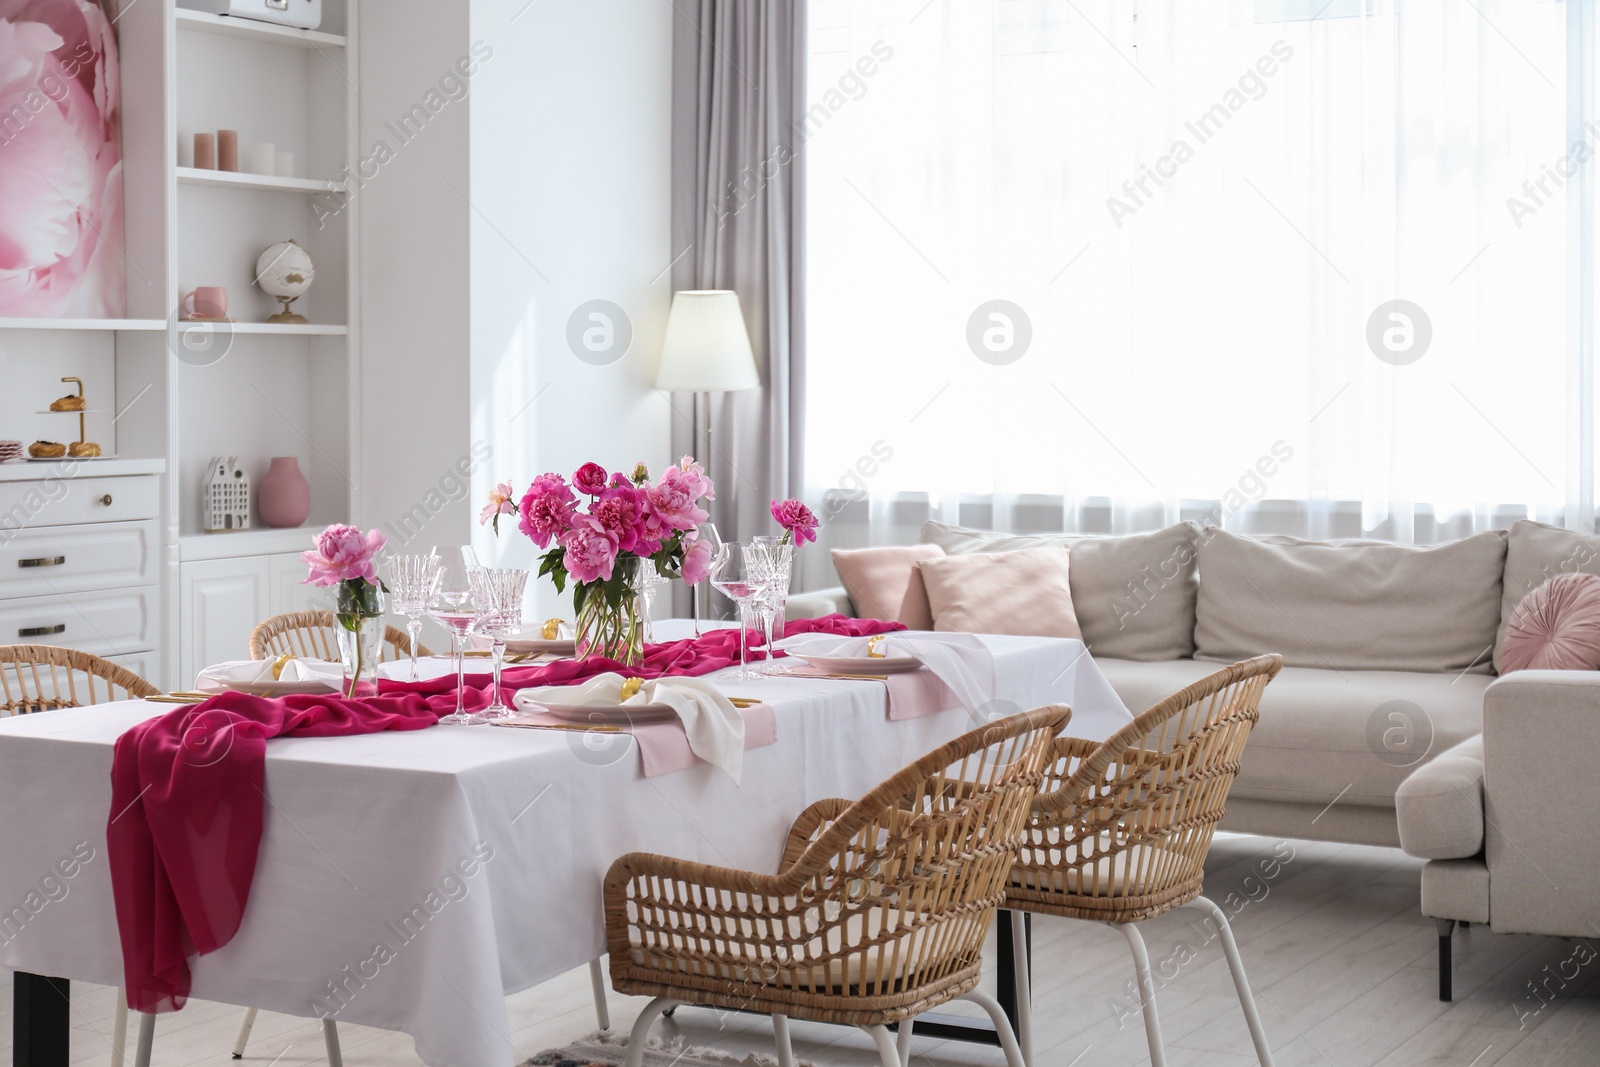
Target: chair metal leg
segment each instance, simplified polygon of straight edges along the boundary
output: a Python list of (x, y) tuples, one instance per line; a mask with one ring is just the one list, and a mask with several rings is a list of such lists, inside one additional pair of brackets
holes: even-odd
[(1166, 1067), (1164, 1048), (1156, 1005), (1154, 982), (1147, 950), (1136, 923), (1111, 923), (1118, 928), (1128, 942), (1134, 958), (1141, 1003), (1152, 1067)]
[(1451, 1002), (1453, 993), (1452, 986), (1452, 937), (1455, 921), (1448, 919), (1435, 919), (1439, 938), (1439, 999), (1443, 1002)]
[(1024, 1059), (1031, 1064), (1033, 1060), (1033, 1048), (1031, 1028), (1031, 1004), (1030, 965), (1025, 912), (1012, 908), (1010, 915), (1013, 945), (1014, 982), (1017, 1017), (1016, 1036)]
[(590, 962), (589, 967), (597, 1022), (599, 1030), (610, 1030), (611, 1024), (606, 995), (606, 985), (601, 960), (597, 958)]
[(860, 1027), (873, 1039), (880, 1058), (880, 1067), (900, 1067), (900, 1058), (894, 1035), (882, 1024)]
[(135, 1067), (150, 1067), (155, 1021), (156, 1016), (152, 1013), (139, 1013), (139, 1022), (135, 1058)]
[(915, 1020), (913, 1016), (899, 1023), (898, 1028), (896, 1045), (901, 1067), (909, 1067), (912, 1050), (912, 1038)]
[(1224, 910), (1204, 896), (1198, 896), (1192, 903), (1208, 911), (1218, 924), (1223, 946), (1241, 1005), (1261, 1067), (1273, 1067), (1270, 1045), (1261, 1022), (1233, 932)]
[(991, 1018), (1007, 1061), (1007, 1067), (1028, 1067), (1004, 1010), (997, 1000), (980, 990), (974, 989), (959, 997), (981, 1006)]
[(125, 989), (119, 988), (117, 992), (117, 999), (114, 1013), (111, 1067), (124, 1067), (128, 1024), (128, 1008)]
[(656, 1019), (666, 1008), (675, 1006), (681, 1002), (665, 997), (659, 997), (650, 1001), (640, 1013), (630, 1033), (624, 1067), (642, 1067), (646, 1043), (649, 1031)]
[(234, 1060), (242, 1059), (254, 1024), (257, 1018), (258, 1010), (252, 1007), (245, 1010), (231, 1055)]
[(778, 1067), (796, 1067), (789, 1032), (787, 1016), (774, 1013), (771, 1017), (777, 1051)]
[(336, 1021), (332, 1019), (322, 1019), (322, 1026), (327, 1058), (329, 1067), (343, 1067), (342, 1060), (342, 1053), (338, 1037)]

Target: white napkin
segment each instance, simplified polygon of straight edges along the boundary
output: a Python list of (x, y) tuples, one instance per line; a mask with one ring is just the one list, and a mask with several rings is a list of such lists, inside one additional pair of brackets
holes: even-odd
[(535, 687), (518, 691), (513, 702), (522, 713), (537, 713), (547, 703), (574, 705), (591, 704), (620, 705), (630, 707), (657, 704), (671, 706), (681, 720), (692, 753), (726, 773), (737, 783), (741, 780), (745, 729), (742, 715), (719, 689), (705, 680), (678, 676), (645, 681), (638, 692), (623, 702), (621, 694), (626, 678), (610, 671), (576, 685)]
[(206, 667), (198, 675), (196, 686), (197, 692), (223, 692), (238, 684), (261, 684), (274, 682), (324, 682), (337, 691), (342, 685), (343, 673), (341, 663), (297, 658), (288, 661), (276, 679), (272, 676), (275, 659), (231, 661)]
[[(920, 660), (946, 684), (969, 712), (981, 714), (985, 705), (996, 698), (997, 679), (993, 653), (980, 639), (971, 634), (912, 631), (896, 631), (881, 635), (875, 650), (886, 658), (913, 657)], [(820, 634), (802, 634), (775, 642), (775, 647), (788, 653), (806, 656), (867, 658), (870, 637), (854, 637)]]

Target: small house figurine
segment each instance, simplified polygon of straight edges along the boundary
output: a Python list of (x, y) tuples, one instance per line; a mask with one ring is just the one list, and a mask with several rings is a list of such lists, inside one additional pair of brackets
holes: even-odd
[(250, 528), (250, 481), (237, 457), (215, 457), (210, 461), (209, 470), (203, 485), (204, 529), (208, 532), (245, 530)]

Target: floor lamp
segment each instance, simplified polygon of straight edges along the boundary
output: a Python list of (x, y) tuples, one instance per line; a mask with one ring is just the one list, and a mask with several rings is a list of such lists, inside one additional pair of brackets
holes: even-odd
[[(694, 392), (696, 400), (695, 427), (698, 436), (703, 426), (705, 450), (696, 452), (708, 470), (713, 466), (713, 418), (710, 393), (748, 390), (760, 386), (760, 379), (737, 294), (731, 290), (687, 290), (674, 293), (655, 382), (657, 388), (666, 392)], [(699, 628), (699, 584), (692, 589), (697, 633)]]

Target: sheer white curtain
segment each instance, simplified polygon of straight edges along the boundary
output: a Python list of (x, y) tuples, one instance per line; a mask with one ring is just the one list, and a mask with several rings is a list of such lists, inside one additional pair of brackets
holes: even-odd
[(1580, 524), (1592, 517), (1592, 388), (1587, 370), (1594, 259), (1584, 212), (1597, 136), (1583, 127), (1593, 102), (1567, 82), (1593, 52), (1566, 3), (1531, 0), (943, 0), (870, 3), (812, 0), (809, 152), (807, 486), (835, 545), (904, 541), (925, 516), (1005, 528), (1126, 532), (1193, 517), (1240, 529), (1430, 541), (1529, 517)]

